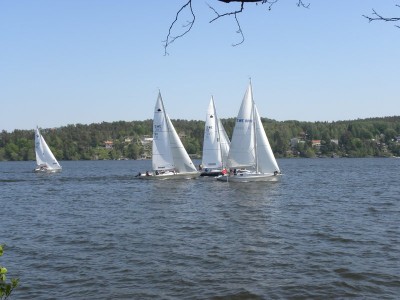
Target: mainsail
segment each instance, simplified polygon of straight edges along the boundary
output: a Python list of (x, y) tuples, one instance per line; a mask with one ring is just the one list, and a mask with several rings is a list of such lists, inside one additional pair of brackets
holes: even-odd
[(244, 96), (236, 121), (231, 141), (230, 149), (228, 157), (228, 167), (233, 168), (242, 168), (255, 167), (254, 128), (253, 119), (254, 121), (252, 93), (251, 85), (249, 85)]
[(160, 91), (159, 93), (155, 108), (153, 126), (153, 153), (152, 160), (153, 170), (173, 170), (180, 173), (193, 172), (197, 172), (197, 171), (185, 149), (170, 119), (166, 113), (164, 107)]
[(160, 91), (159, 92), (154, 111), (153, 128), (152, 156), (152, 164), (153, 170), (170, 170), (174, 169), (173, 159), (170, 147), (169, 136), (169, 129), (167, 123), (167, 117), (165, 112), (163, 103)]
[(217, 115), (213, 98), (211, 98), (208, 108), (206, 117), (204, 139), (203, 143), (203, 147), (202, 166), (205, 168), (225, 168), (230, 144), (229, 139), (220, 120)]

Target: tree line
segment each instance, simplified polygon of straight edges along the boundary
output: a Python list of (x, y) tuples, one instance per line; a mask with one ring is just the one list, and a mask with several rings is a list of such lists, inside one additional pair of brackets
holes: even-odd
[[(379, 157), (400, 156), (400, 116), (373, 118), (346, 121), (326, 122), (305, 122), (293, 120), (285, 121), (279, 121), (261, 118), (272, 148), (276, 157), (314, 157), (318, 156), (359, 157), (366, 157), (370, 156)], [(72, 124), (62, 127), (41, 129), (41, 132), (55, 156), (59, 160), (131, 159), (138, 159), (149, 154), (149, 144), (142, 143), (144, 137), (152, 137), (152, 120), (126, 122), (122, 121), (97, 123), (88, 125), (80, 124)], [(3, 130), (0, 134), (0, 161), (22, 161), (35, 160), (34, 143), (34, 129), (30, 130), (16, 130), (9, 132)], [(204, 121), (188, 120), (177, 119), (172, 121), (188, 153), (195, 157), (201, 157), (202, 152), (204, 128)], [(232, 136), (235, 118), (221, 120), (228, 136)], [(113, 145), (109, 149), (105, 147), (105, 141), (111, 141)]]

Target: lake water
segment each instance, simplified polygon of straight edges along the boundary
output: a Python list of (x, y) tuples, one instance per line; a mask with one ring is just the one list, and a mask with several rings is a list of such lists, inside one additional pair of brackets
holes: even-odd
[(151, 161), (94, 161), (62, 162), (63, 173), (49, 175), (32, 173), (34, 162), (0, 162), (0, 243), (8, 244), (0, 263), (9, 269), (8, 277), (20, 277), (20, 285), (13, 293), (11, 299), (325, 299), (329, 298), (396, 299), (400, 293), (400, 159), (369, 159), (282, 159), (278, 162), (284, 174), (279, 183), (223, 183), (210, 178), (179, 181), (144, 181), (133, 179), (136, 173), (151, 168)]

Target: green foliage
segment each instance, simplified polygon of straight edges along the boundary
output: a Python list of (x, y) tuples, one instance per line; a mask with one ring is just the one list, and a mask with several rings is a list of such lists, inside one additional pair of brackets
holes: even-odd
[[(400, 135), (400, 117), (391, 117), (331, 122), (303, 122), (292, 120), (280, 122), (274, 120), (261, 118), (272, 148), (277, 157), (287, 157), (298, 156), (302, 157), (331, 156), (335, 155), (356, 157), (375, 156), (399, 156), (399, 144), (395, 138)], [(119, 159), (123, 158), (138, 159), (143, 155), (148, 157), (150, 149), (140, 142), (143, 136), (152, 136), (152, 120), (127, 122), (121, 121), (110, 123), (106, 122), (88, 125), (78, 124), (52, 129), (42, 129), (41, 132), (58, 160), (90, 160)], [(16, 130), (10, 133), (3, 130), (0, 134), (0, 161), (9, 161), (34, 160), (34, 130)], [(188, 153), (195, 156), (200, 157), (202, 153), (204, 126), (204, 121), (172, 120), (174, 125)], [(221, 120), (224, 127), (229, 137), (231, 138), (235, 122), (234, 118)], [(104, 141), (113, 141), (112, 149), (105, 149)], [(311, 140), (321, 140), (321, 147), (316, 147), (312, 145)], [(289, 143), (291, 138), (298, 138), (300, 142), (294, 146)]]
[[(7, 282), (6, 274), (8, 271), (4, 266), (0, 265), (0, 298), (1, 300), (6, 299), (10, 296), (13, 290), (18, 286), (19, 280), (15, 278), (10, 279), (10, 282)], [(5, 245), (0, 245), (0, 256), (2, 256), (4, 252), (3, 248), (4, 246)]]
[(129, 159), (137, 159), (139, 158), (141, 153), (140, 152), (141, 148), (140, 150), (139, 144), (138, 146), (135, 142), (135, 144), (129, 144), (124, 150), (123, 156)]

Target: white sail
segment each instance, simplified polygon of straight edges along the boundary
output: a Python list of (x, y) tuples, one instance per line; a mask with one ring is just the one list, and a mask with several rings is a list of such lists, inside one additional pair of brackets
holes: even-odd
[(39, 129), (37, 128), (36, 127), (35, 134), (35, 147), (36, 161), (38, 166), (46, 167), (47, 170), (61, 170), (61, 166), (60, 165), (51, 151), (43, 137), (40, 133)]
[(165, 112), (163, 103), (162, 98), (160, 92), (159, 92), (154, 112), (153, 127), (152, 157), (152, 164), (153, 170), (173, 170), (174, 168), (173, 159), (170, 147), (169, 134), (169, 127), (167, 123), (167, 117)]
[(162, 179), (183, 178), (188, 179), (198, 176), (198, 172), (186, 151), (170, 119), (166, 113), (160, 92), (159, 92), (154, 111), (153, 130), (152, 167), (154, 172), (145, 171), (147, 172), (145, 174), (139, 173), (136, 177), (140, 179)]
[(180, 173), (187, 172), (197, 172), (197, 170), (190, 158), (183, 145), (173, 125), (168, 116), (166, 116), (169, 129), (169, 135), (170, 147), (173, 159), (175, 170)]
[(239, 168), (254, 167), (255, 165), (254, 131), (253, 118), (253, 109), (252, 90), (250, 84), (246, 91), (238, 114), (233, 132), (228, 159), (228, 167), (233, 168)]
[(257, 143), (256, 146), (257, 147), (256, 151), (258, 159), (257, 162), (257, 171), (264, 173), (274, 173), (275, 171), (280, 172), (278, 165), (269, 142), (260, 118), (257, 107), (254, 105), (255, 118), (256, 138)]
[(230, 141), (228, 136), (219, 118), (218, 117), (219, 130), (219, 134), (220, 144), (222, 156), (222, 166), (225, 167), (227, 163), (228, 156), (230, 147)]
[(240, 108), (234, 129), (228, 157), (228, 168), (234, 169), (232, 174), (216, 177), (221, 181), (244, 182), (251, 181), (277, 181), (280, 174), (280, 170), (273, 153), (259, 115), (258, 110), (253, 99), (251, 82), (247, 89)]
[(203, 148), (202, 165), (205, 168), (218, 168), (220, 169), (226, 166), (226, 163), (229, 150), (229, 139), (217, 115), (213, 98), (211, 98), (207, 111), (203, 144)]

